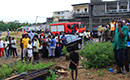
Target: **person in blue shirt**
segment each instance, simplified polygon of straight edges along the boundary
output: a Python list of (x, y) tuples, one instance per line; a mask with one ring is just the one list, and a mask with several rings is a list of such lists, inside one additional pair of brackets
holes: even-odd
[(65, 34), (65, 32), (61, 38), (62, 42), (62, 49), (65, 45), (66, 47), (66, 40), (67, 42)]
[(56, 42), (55, 36), (53, 36), (51, 40), (50, 47), (49, 45), (50, 49), (49, 52), (50, 50), (49, 55), (49, 60), (52, 55), (53, 57), (53, 61), (55, 58), (55, 54)]

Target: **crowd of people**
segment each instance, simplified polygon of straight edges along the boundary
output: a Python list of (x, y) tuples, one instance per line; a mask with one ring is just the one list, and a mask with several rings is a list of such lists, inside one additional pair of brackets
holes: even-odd
[[(45, 33), (41, 33), (40, 37), (39, 35), (34, 35), (34, 36), (27, 34), (29, 33), (24, 33), (23, 35), (22, 33), (22, 38), (20, 39), (21, 55), (21, 59), (22, 61), (26, 60), (31, 61), (33, 56), (33, 61), (38, 62), (38, 59), (41, 58), (48, 58), (49, 60), (53, 57), (54, 62), (55, 60), (55, 56), (61, 58), (62, 58), (62, 54), (61, 54), (63, 46), (67, 45), (66, 44), (66, 37), (64, 33), (61, 37), (59, 34), (57, 38), (56, 39), (54, 35), (48, 34), (47, 38), (44, 34)], [(18, 58), (17, 47), (16, 48), (17, 43), (16, 39), (14, 37), (10, 38), (12, 37), (8, 37), (4, 40), (1, 40), (1, 37), (0, 40), (0, 58), (4, 56), (4, 53), (6, 53), (6, 58), (9, 59), (10, 55), (13, 54), (13, 59), (16, 55), (16, 58)]]
[[(107, 22), (106, 25), (102, 25), (100, 22), (99, 25), (97, 29), (98, 33), (99, 42), (102, 41), (102, 42), (110, 40), (112, 43), (114, 40), (114, 34), (115, 30), (118, 26), (118, 20), (116, 19), (112, 19), (112, 23), (111, 21), (109, 25)], [(129, 20), (120, 20), (123, 21), (123, 25), (129, 26)]]
[(18, 59), (18, 56), (16, 48), (17, 42), (15, 38), (14, 37), (10, 38), (12, 37), (8, 37), (8, 40), (6, 37), (5, 41), (1, 40), (1, 37), (0, 40), (0, 58), (3, 57), (4, 57), (4, 49), (5, 51), (7, 60), (8, 58), (9, 60), (9, 55), (13, 54), (13, 58), (16, 56)]
[[(57, 38), (56, 39), (54, 35), (48, 34), (47, 38), (44, 34), (45, 33), (41, 33), (41, 34), (40, 36), (36, 35), (32, 36), (29, 36), (28, 33), (24, 33), (26, 34), (23, 34), (21, 39), (20, 41), (21, 45), (20, 43), (21, 47), (21, 58), (22, 60), (27, 57), (29, 57), (29, 61), (31, 61), (32, 55), (34, 60), (34, 61), (38, 62), (39, 54), (41, 54), (41, 56), (44, 60), (44, 58), (48, 58), (50, 60), (52, 56), (54, 61), (55, 61), (56, 51), (55, 51), (57, 48), (58, 52), (57, 51), (58, 55), (56, 56), (62, 58), (62, 54), (61, 54), (63, 46), (67, 45), (66, 44), (66, 38), (64, 33), (60, 38), (60, 36), (59, 34)], [(27, 55), (28, 53), (28, 56)]]

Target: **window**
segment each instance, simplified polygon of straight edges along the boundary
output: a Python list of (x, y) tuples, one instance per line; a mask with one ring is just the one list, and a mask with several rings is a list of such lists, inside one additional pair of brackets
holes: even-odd
[(87, 8), (83, 9), (86, 11), (84, 12), (87, 12)]
[(71, 37), (69, 36), (65, 39), (67, 39), (67, 42), (71, 41)]
[(71, 28), (70, 24), (67, 24), (67, 28), (71, 29)]
[(64, 14), (64, 12), (61, 12), (61, 14)]
[(64, 25), (60, 25), (56, 26), (58, 27), (58, 33), (60, 31), (64, 31)]
[(73, 24), (72, 23), (71, 27), (74, 28)]
[(80, 9), (77, 9), (77, 12), (80, 12)]
[(51, 30), (52, 32), (56, 32), (57, 31), (56, 26), (51, 26)]
[(57, 14), (60, 14), (60, 12), (57, 12)]
[(73, 41), (74, 40), (78, 37), (74, 35), (73, 35), (71, 36)]

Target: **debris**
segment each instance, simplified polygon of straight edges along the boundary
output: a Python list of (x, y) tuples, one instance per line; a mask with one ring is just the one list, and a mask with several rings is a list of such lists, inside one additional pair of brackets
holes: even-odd
[(111, 68), (110, 67), (109, 72), (113, 72), (113, 69)]
[(93, 76), (90, 76), (89, 79), (93, 79)]

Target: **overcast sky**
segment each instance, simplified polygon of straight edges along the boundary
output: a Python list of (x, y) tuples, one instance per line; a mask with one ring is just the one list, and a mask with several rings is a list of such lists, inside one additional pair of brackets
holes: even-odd
[[(85, 3), (89, 2), (91, 0), (0, 0), (0, 20), (3, 20), (5, 22), (11, 21), (18, 20), (21, 22), (29, 21), (27, 22), (32, 23), (34, 23), (36, 18), (36, 16), (41, 16), (45, 17), (45, 18), (38, 18), (38, 22), (45, 22), (46, 20), (46, 16), (47, 17), (52, 17), (53, 14), (51, 13), (54, 11), (69, 10), (72, 10), (72, 6), (71, 6), (72, 4)], [(106, 0), (108, 1), (110, 1), (110, 0)], [(105, 1), (107, 1), (105, 0), (103, 0)]]

